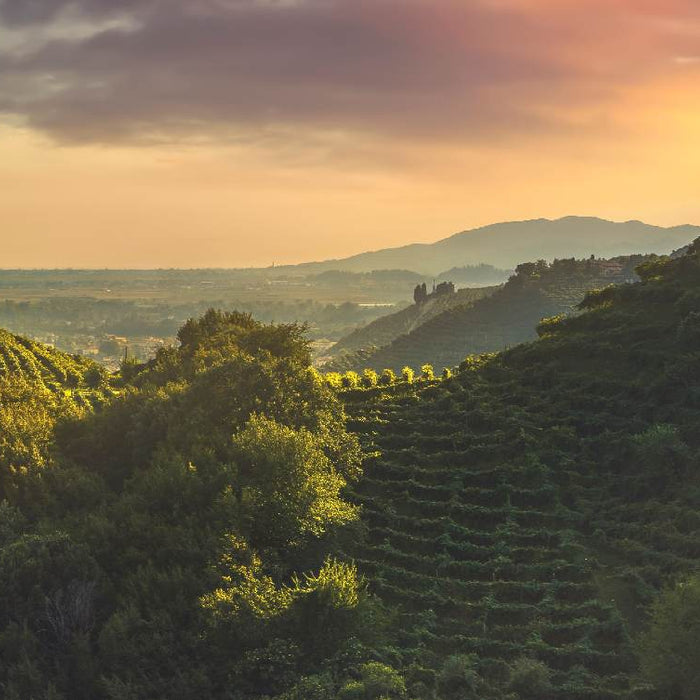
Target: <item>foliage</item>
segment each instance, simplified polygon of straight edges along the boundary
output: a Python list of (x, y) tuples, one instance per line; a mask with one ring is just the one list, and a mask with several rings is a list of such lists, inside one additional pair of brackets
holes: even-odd
[(320, 536), (331, 526), (343, 525), (356, 518), (356, 509), (342, 499), (339, 494), (346, 482), (337, 471), (324, 449), (325, 443), (323, 435), (316, 435), (304, 428), (295, 430), (254, 413), (244, 428), (233, 437), (234, 489), (240, 493), (241, 514), (246, 532), (255, 546), (282, 546), (297, 543), (306, 536)]
[(402, 379), (409, 384), (413, 382), (414, 376), (414, 370), (410, 367), (404, 366), (401, 372)]
[(434, 370), (432, 364), (423, 364), (421, 367), (421, 378), (427, 381), (431, 381), (435, 379)]
[(517, 693), (519, 697), (538, 699), (550, 692), (551, 688), (551, 671), (545, 663), (529, 658), (523, 657), (515, 661), (511, 666), (509, 688)]
[[(388, 388), (341, 393), (354, 426), (373, 458), (353, 491), (368, 528), (368, 540), (345, 546), (385, 604), (398, 610), (400, 655), (409, 693), (419, 697), (513, 698), (518, 697), (625, 698), (636, 684), (637, 659), (631, 639), (644, 624), (646, 608), (660, 589), (679, 576), (686, 577), (697, 568), (700, 495), (700, 362), (678, 325), (693, 311), (700, 311), (700, 259), (694, 250), (674, 260), (657, 260), (643, 270), (643, 281), (614, 286), (588, 296), (581, 313), (550, 322), (539, 340), (498, 354), (467, 356), (456, 375), (439, 382), (402, 382)], [(521, 269), (523, 287), (551, 279), (552, 271), (543, 264)], [(560, 282), (580, 264), (558, 263)], [(447, 658), (467, 656), (469, 663), (445, 667)], [(463, 678), (464, 689), (448, 690), (449, 678)], [(679, 666), (688, 671), (695, 664), (684, 658)]]
[[(561, 317), (573, 315), (581, 301), (586, 309), (596, 297), (601, 303), (604, 297), (585, 296), (591, 291), (609, 287), (613, 284), (625, 285), (636, 278), (635, 268), (645, 260), (654, 261), (654, 256), (631, 255), (604, 260), (594, 258), (584, 259), (559, 259), (549, 263), (543, 260), (521, 264), (505, 285), (474, 295), (477, 290), (460, 290), (455, 294), (437, 294), (412, 306), (407, 309), (377, 321), (341, 340), (333, 350), (336, 357), (325, 369), (332, 370), (359, 370), (366, 367), (379, 371), (385, 366), (397, 370), (405, 365), (418, 367), (427, 362), (436, 367), (457, 365), (466, 354), (477, 355), (499, 351), (536, 338), (538, 333), (549, 333), (556, 329)], [(472, 297), (461, 297), (465, 292), (470, 292)]]
[[(693, 246), (683, 257), (657, 260), (642, 269), (641, 280), (591, 295), (583, 312), (550, 325), (538, 341), (499, 354), (469, 356), (452, 378), (417, 382), (408, 366), (398, 382), (348, 374), (327, 379), (312, 369), (302, 326), (262, 324), (245, 314), (212, 312), (183, 326), (179, 346), (160, 350), (150, 362), (123, 367), (119, 377), (97, 377), (88, 363), (25, 345), (16, 336), (5, 340), (1, 447), (5, 503), (0, 504), (0, 687), (7, 698), (234, 700), (410, 697), (515, 700), (516, 696), (622, 699), (632, 691), (638, 667), (631, 639), (645, 624), (645, 608), (671, 581), (688, 579), (697, 568), (699, 544), (700, 361), (683, 323), (700, 303), (700, 257)], [(639, 650), (645, 676), (662, 694), (688, 697), (694, 685), (696, 579), (659, 597)], [(561, 261), (521, 268), (513, 285), (535, 295), (579, 274), (599, 264)]]
[(450, 655), (445, 661), (437, 677), (438, 688), (444, 697), (459, 698), (471, 698), (478, 688), (477, 657), (474, 655), (458, 655)]
[(360, 670), (360, 679), (346, 683), (341, 689), (338, 695), (338, 700), (389, 700), (403, 698), (406, 694), (405, 682), (398, 672), (386, 665), (378, 662), (370, 662), (363, 665)]
[[(354, 634), (370, 636), (375, 616), (355, 567), (326, 557), (331, 543), (357, 516), (357, 508), (340, 493), (360, 474), (361, 452), (356, 438), (346, 431), (344, 410), (321, 376), (312, 369), (303, 326), (264, 326), (246, 314), (210, 312), (182, 326), (179, 348), (161, 349), (149, 363), (124, 362), (119, 377), (109, 377), (102, 369), (32, 346), (35, 357), (48, 357), (63, 374), (30, 373), (31, 359), (17, 360), (0, 379), (0, 458), (6, 502), (0, 503), (0, 685), (4, 696), (22, 698), (229, 698), (233, 687), (241, 698), (286, 693), (304, 676), (311, 676)], [(5, 339), (8, 347), (24, 347), (22, 339)], [(310, 624), (325, 619), (325, 629)]]
[(380, 383), (383, 386), (391, 386), (396, 383), (397, 378), (395, 372), (388, 368), (386, 368), (381, 372)]
[(643, 675), (668, 697), (691, 700), (697, 697), (697, 692), (700, 685), (700, 576), (697, 575), (663, 591), (652, 607), (649, 628), (642, 637), (640, 644), (641, 667)]

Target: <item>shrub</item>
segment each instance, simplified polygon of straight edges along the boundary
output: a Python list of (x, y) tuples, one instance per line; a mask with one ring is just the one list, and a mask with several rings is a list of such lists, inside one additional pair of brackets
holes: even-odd
[(274, 694), (279, 693), (290, 687), (298, 676), (299, 650), (294, 643), (281, 639), (275, 639), (264, 647), (247, 651), (241, 661), (236, 665), (234, 673), (237, 686), (247, 688), (251, 692), (257, 694), (261, 693)]
[(424, 380), (430, 381), (435, 379), (435, 376), (433, 366), (430, 364), (425, 364), (421, 366), (421, 375)]
[(437, 682), (439, 691), (446, 697), (469, 697), (477, 691), (479, 678), (476, 669), (478, 660), (475, 654), (456, 654), (447, 658), (438, 675)]
[(657, 424), (640, 434), (633, 436), (632, 441), (637, 459), (642, 468), (638, 474), (641, 478), (636, 485), (637, 489), (642, 489), (646, 485), (646, 492), (653, 493), (663, 492), (678, 480), (686, 477), (692, 465), (692, 453), (680, 436), (675, 426), (664, 424)]
[(402, 698), (406, 696), (406, 689), (405, 682), (399, 673), (389, 666), (376, 662), (370, 662), (363, 665), (360, 670), (361, 677), (359, 681), (352, 681), (345, 684), (338, 695), (338, 700), (386, 700)]
[(643, 676), (667, 696), (685, 700), (696, 700), (698, 688), (700, 688), (700, 574), (663, 592), (652, 607), (650, 627), (640, 640), (640, 663)]
[(364, 369), (362, 377), (362, 383), (364, 387), (371, 388), (377, 386), (378, 380), (378, 376), (377, 372), (371, 369)]
[(523, 698), (539, 698), (551, 689), (551, 672), (548, 666), (542, 662), (531, 658), (523, 657), (515, 661), (511, 667), (511, 679), (509, 685), (510, 690), (516, 692)]
[(692, 311), (679, 323), (677, 334), (679, 342), (690, 348), (696, 348), (700, 342), (700, 311)]
[(379, 383), (384, 386), (390, 386), (396, 383), (397, 378), (395, 372), (391, 369), (387, 368), (383, 370), (380, 378)]
[(336, 390), (343, 387), (342, 376), (339, 372), (329, 372), (324, 375), (325, 383), (331, 388)]
[(401, 374), (403, 380), (411, 384), (414, 380), (415, 373), (413, 369), (407, 366), (402, 369)]
[(315, 675), (302, 678), (294, 687), (294, 688), (280, 696), (279, 700), (336, 700), (336, 694), (332, 678), (328, 675)]
[(562, 321), (566, 319), (566, 314), (560, 314), (555, 316), (544, 318), (540, 321), (536, 328), (536, 331), (539, 337), (544, 337), (556, 332)]
[(360, 387), (360, 377), (357, 372), (351, 371), (347, 371), (342, 377), (342, 384), (343, 388), (350, 389), (354, 389)]

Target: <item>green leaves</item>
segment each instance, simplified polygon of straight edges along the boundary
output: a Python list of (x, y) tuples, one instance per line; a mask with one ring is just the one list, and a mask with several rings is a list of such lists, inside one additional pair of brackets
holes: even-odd
[(255, 546), (275, 546), (298, 543), (308, 536), (320, 536), (331, 527), (348, 523), (357, 518), (357, 509), (342, 499), (339, 494), (346, 482), (336, 469), (324, 450), (325, 444), (322, 435), (315, 434), (304, 428), (296, 430), (254, 413), (245, 428), (233, 438), (233, 453), (237, 471), (237, 483), (245, 526)]
[(700, 576), (697, 575), (663, 592), (652, 608), (649, 630), (642, 637), (640, 643), (641, 673), (660, 690), (670, 696), (677, 697), (681, 700), (695, 700), (700, 684)]

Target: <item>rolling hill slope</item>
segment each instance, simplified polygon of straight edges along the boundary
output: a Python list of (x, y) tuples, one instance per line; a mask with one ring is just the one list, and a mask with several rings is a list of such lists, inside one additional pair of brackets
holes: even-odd
[(384, 367), (399, 370), (406, 365), (417, 368), (426, 363), (433, 364), (437, 370), (459, 364), (466, 355), (497, 351), (535, 338), (537, 325), (542, 318), (571, 312), (589, 290), (635, 279), (634, 269), (643, 260), (643, 256), (631, 256), (605, 260), (558, 260), (550, 265), (531, 263), (519, 266), (517, 272), (506, 285), (491, 295), (476, 301), (472, 305), (452, 308), (430, 319), (407, 334), (398, 337), (388, 345), (368, 354), (362, 352), (355, 358), (344, 358), (344, 368), (358, 370), (368, 367), (381, 371)]
[(664, 584), (697, 571), (700, 536), (700, 240), (685, 258), (647, 263), (641, 270), (642, 282), (604, 290), (586, 297), (585, 314), (545, 325), (541, 340), (465, 366), (456, 378), (344, 392), (353, 426), (374, 456), (353, 495), (362, 506), (369, 536), (346, 551), (369, 577), (372, 590), (398, 611), (396, 648), (412, 690), (458, 698), (460, 676), (449, 686), (445, 660), (454, 657), (469, 679), (469, 697), (512, 698), (506, 663), (538, 665), (542, 683), (514, 696), (556, 700), (612, 700), (671, 697), (646, 686), (638, 676), (633, 639), (646, 623), (646, 612)]
[(71, 397), (77, 404), (91, 407), (113, 393), (109, 387), (107, 372), (91, 360), (61, 352), (52, 347), (0, 329), (0, 379), (24, 380), (43, 387), (54, 393)]
[(340, 340), (330, 349), (329, 356), (333, 357), (363, 349), (384, 347), (400, 336), (411, 332), (429, 320), (450, 309), (470, 305), (476, 301), (492, 294), (496, 291), (497, 287), (483, 287), (485, 288), (461, 289), (454, 293), (431, 297), (424, 303), (411, 305), (395, 313), (380, 318), (361, 328), (357, 329)]
[(406, 269), (428, 275), (434, 275), (456, 266), (486, 263), (510, 270), (523, 260), (552, 259), (566, 257), (587, 257), (592, 254), (604, 258), (637, 253), (667, 254), (700, 235), (700, 227), (688, 225), (667, 228), (649, 225), (639, 221), (614, 222), (592, 217), (572, 217), (555, 220), (542, 219), (499, 223), (459, 233), (431, 244), (417, 244), (363, 253), (343, 259), (281, 267), (277, 270), (307, 274), (329, 270), (343, 270), (359, 272), (388, 269)]

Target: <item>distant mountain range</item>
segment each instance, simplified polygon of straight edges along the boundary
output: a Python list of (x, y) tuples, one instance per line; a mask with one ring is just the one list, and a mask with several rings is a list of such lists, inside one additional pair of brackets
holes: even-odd
[(686, 225), (666, 228), (647, 224), (639, 221), (614, 222), (592, 217), (579, 217), (571, 216), (555, 220), (542, 219), (494, 224), (460, 233), (431, 244), (415, 244), (363, 253), (348, 258), (281, 267), (275, 270), (307, 274), (333, 270), (360, 272), (388, 269), (410, 270), (426, 275), (434, 275), (444, 270), (459, 266), (487, 263), (502, 268), (511, 269), (521, 262), (541, 259), (598, 257), (605, 258), (638, 253), (667, 254), (700, 236), (700, 226)]

